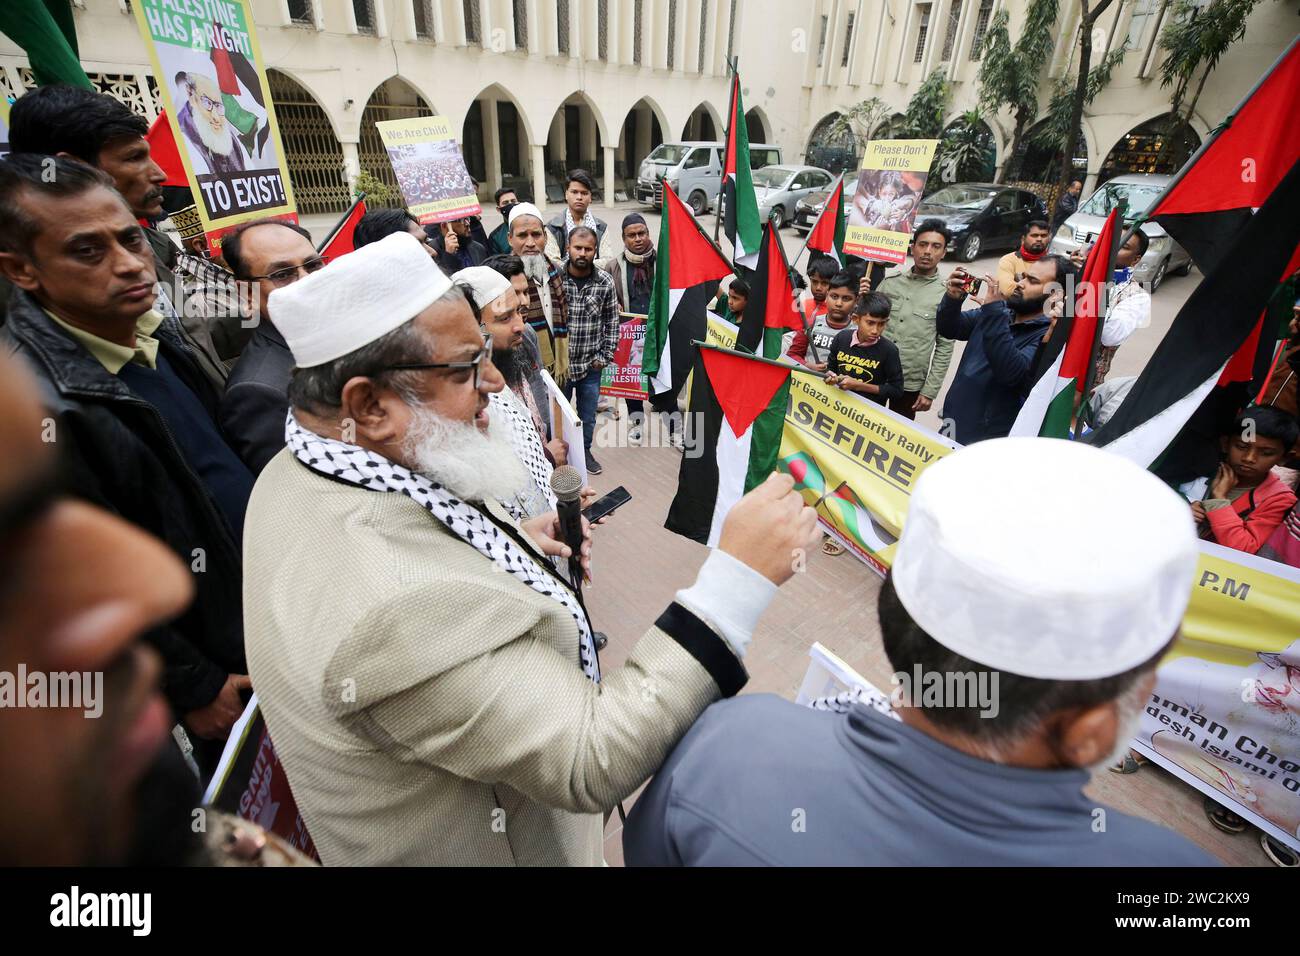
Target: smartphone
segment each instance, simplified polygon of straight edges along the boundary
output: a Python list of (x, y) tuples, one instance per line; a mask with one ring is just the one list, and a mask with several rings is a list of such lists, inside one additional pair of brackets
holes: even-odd
[(631, 495), (622, 485), (600, 498), (582, 512), (584, 517), (590, 522), (594, 523), (600, 519), (612, 513), (631, 499)]
[(983, 279), (975, 276), (968, 276), (967, 280), (964, 286), (965, 292), (969, 295), (978, 295), (982, 284)]

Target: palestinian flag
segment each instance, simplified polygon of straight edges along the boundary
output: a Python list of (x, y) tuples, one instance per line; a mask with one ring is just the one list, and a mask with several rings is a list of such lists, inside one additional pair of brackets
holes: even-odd
[[(1204, 275), (1213, 272), (1236, 244), (1254, 209), (1261, 207), (1300, 158), (1300, 125), (1296, 121), (1296, 91), (1300, 89), (1300, 38), (1296, 39), (1246, 98), (1211, 135), (1145, 216), (1159, 223), (1192, 257)], [(1284, 277), (1281, 269), (1269, 279), (1270, 288)]]
[(762, 232), (762, 226), (752, 180), (751, 161), (746, 121), (738, 73), (733, 73), (728, 124), (728, 133), (722, 172), (723, 198), (725, 213), (724, 226), (727, 238), (733, 245), (733, 261), (738, 264), (752, 269), (757, 261)]
[(705, 339), (708, 306), (713, 300), (720, 279), (732, 273), (732, 268), (712, 241), (703, 233), (693, 215), (672, 189), (665, 185), (654, 287), (647, 319), (642, 371), (651, 378), (650, 386), (652, 394), (677, 393), (695, 361), (694, 341)]
[(1114, 416), (1086, 438), (1090, 443), (1116, 452), (1149, 468), (1175, 441), (1192, 416), (1223, 381), (1250, 338), (1258, 338), (1264, 311), (1300, 243), (1300, 162), (1295, 164), (1240, 231), (1209, 274), (1192, 293)]
[(808, 237), (807, 247), (833, 257), (842, 269), (846, 261), (842, 250), (845, 239), (846, 225), (843, 196), (844, 177), (841, 173)]
[(1114, 209), (1108, 216), (1087, 260), (1077, 290), (1072, 316), (1064, 316), (1059, 320), (1044, 351), (1043, 359), (1047, 368), (1033, 387), (1010, 432), (1011, 436), (1069, 437), (1076, 402), (1084, 393), (1098, 335), (1103, 322), (1111, 272), (1119, 238), (1118, 209)]
[(847, 482), (842, 482), (831, 493), (824, 496), (818, 503), (836, 518), (837, 527), (846, 529), (856, 544), (864, 550), (873, 553), (879, 552), (897, 541), (897, 537), (892, 534), (878, 522), (862, 500)]
[(679, 485), (665, 524), (666, 529), (713, 547), (717, 545), (725, 515), (744, 494), (764, 481), (777, 467), (789, 396), (791, 367), (726, 349), (703, 345), (700, 349), (692, 393), (691, 427), (703, 427), (698, 457), (684, 456), (679, 473)]
[(354, 251), (354, 232), (357, 224), (367, 212), (364, 196), (360, 196), (340, 221), (336, 224), (326, 240), (318, 248), (318, 252), (326, 258), (333, 259)]
[(786, 331), (804, 328), (803, 320), (795, 305), (795, 294), (783, 248), (778, 235), (770, 222), (763, 227), (763, 241), (756, 269), (750, 280), (750, 296), (737, 335), (737, 348), (773, 359), (780, 357), (782, 339)]

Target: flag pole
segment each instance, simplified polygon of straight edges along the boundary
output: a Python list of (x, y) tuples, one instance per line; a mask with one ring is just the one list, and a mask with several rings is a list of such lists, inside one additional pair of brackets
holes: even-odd
[(343, 215), (330, 230), (326, 237), (316, 248), (317, 253), (322, 252), (334, 239), (357, 207), (366, 198), (366, 193), (360, 192), (354, 201), (348, 208)]
[[(1147, 209), (1157, 209), (1166, 196), (1181, 182), (1202, 156), (1233, 123), (1237, 115), (1300, 43), (1300, 35), (1297, 35), (1283, 52), (1237, 104), (1217, 126), (1212, 129), (1207, 137), (1165, 187), (1155, 201), (1148, 205)], [(1144, 210), (1125, 233), (1120, 243), (1121, 247), (1126, 243), (1148, 218)]]
[[(1096, 325), (1094, 330), (1085, 377), (1084, 386), (1079, 403), (1075, 411), (1075, 421), (1074, 438), (1078, 439), (1082, 433), (1084, 424), (1082, 411), (1090, 400), (1091, 394), (1094, 387), (1105, 319), (1109, 311), (1109, 293), (1113, 278), (1114, 265), (1120, 247), (1120, 229), (1113, 229), (1110, 247), (1104, 251), (1107, 256), (1102, 287), (1099, 294)], [(1122, 223), (1125, 206), (1122, 202), (1116, 219)]]
[(726, 161), (731, 142), (731, 129), (736, 108), (735, 95), (739, 88), (738, 67), (738, 58), (730, 58), (728, 62), (728, 67), (733, 76), (729, 98), (728, 112), (729, 116), (725, 134), (723, 156), (723, 170), (715, 203), (715, 226), (713, 240), (715, 247), (718, 243), (722, 216), (722, 201), (726, 177), (725, 173)]

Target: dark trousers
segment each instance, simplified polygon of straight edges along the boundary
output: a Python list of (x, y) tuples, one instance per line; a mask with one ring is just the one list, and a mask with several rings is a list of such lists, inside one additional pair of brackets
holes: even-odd
[[(651, 396), (651, 406), (654, 411), (667, 414), (669, 416), (666, 420), (668, 425), (670, 435), (675, 432), (677, 424), (671, 413), (678, 411), (676, 397), (669, 392), (658, 396)], [(632, 424), (639, 425), (644, 424), (644, 401), (640, 399), (625, 399), (630, 419), (634, 416), (642, 416)]]
[(920, 394), (920, 390), (914, 391), (904, 391), (900, 399), (891, 399), (887, 404), (889, 408), (897, 414), (910, 420), (914, 420), (916, 413), (913, 407)]
[(583, 423), (585, 451), (589, 451), (592, 444), (602, 371), (593, 367), (580, 379), (575, 382), (571, 379), (565, 389), (566, 398), (572, 399), (575, 389), (577, 393), (577, 412)]

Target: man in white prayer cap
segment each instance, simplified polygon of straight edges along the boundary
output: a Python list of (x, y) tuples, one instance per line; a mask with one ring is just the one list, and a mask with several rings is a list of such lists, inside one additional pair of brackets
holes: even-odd
[(694, 585), (684, 590), (635, 645), (625, 665), (602, 677), (590, 620), (578, 596), (550, 566), (549, 556), (568, 557), (554, 512), (516, 522), (508, 507), (529, 480), (489, 402), (503, 384), (472, 306), (409, 234), (396, 233), (341, 258), (270, 297), (276, 320), (295, 358), (285, 448), (262, 470), (245, 523), (245, 637), (252, 681), (307, 828), (325, 865), (601, 864), (603, 816), (636, 789), (711, 701), (734, 694), (747, 679), (742, 661), (758, 618), (808, 542), (816, 519), (786, 476), (775, 476), (737, 503)]
[(1100, 806), (1082, 792), (1092, 772), (1127, 747), (1154, 686), (1156, 666), (1178, 634), (1197, 564), (1197, 537), (1181, 498), (1146, 471), (1111, 453), (1063, 440), (1018, 438), (991, 440), (959, 450), (926, 469), (915, 487), (892, 571), (879, 596), (879, 619), (885, 652), (893, 671), (894, 709), (870, 689), (801, 706), (770, 695), (749, 695), (710, 708), (674, 751), (633, 808), (623, 833), (628, 865), (912, 865), (964, 866), (1047, 865), (1210, 865), (1216, 861), (1186, 839), (1155, 824)]
[(534, 204), (525, 202), (514, 205), (509, 211), (507, 239), (513, 254), (522, 258), (528, 282), (528, 301), (525, 308), (525, 320), (537, 335), (542, 364), (561, 387), (569, 380), (569, 337), (566, 306), (560, 265), (546, 255), (547, 234), (541, 212)]

